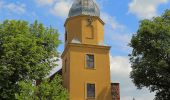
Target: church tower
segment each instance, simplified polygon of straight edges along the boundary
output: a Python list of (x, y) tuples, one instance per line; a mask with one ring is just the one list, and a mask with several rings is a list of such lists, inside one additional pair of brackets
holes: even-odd
[(110, 69), (109, 54), (110, 46), (106, 46), (104, 43), (104, 23), (100, 18), (100, 11), (95, 1), (91, 0), (75, 0), (69, 12), (69, 14), (64, 26), (65, 28), (65, 47), (61, 57), (62, 57), (62, 68), (63, 86), (68, 89), (69, 95), (69, 100), (112, 100), (111, 93)]

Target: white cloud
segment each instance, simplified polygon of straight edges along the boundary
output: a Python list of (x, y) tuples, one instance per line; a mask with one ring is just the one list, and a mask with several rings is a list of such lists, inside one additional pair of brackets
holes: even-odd
[(35, 0), (36, 3), (40, 6), (49, 5), (53, 4), (56, 0)]
[(115, 18), (106, 13), (102, 12), (101, 15), (101, 19), (114, 30), (115, 29), (123, 29), (124, 27), (124, 26), (120, 24), (117, 22), (116, 22)]
[(168, 0), (132, 0), (129, 4), (129, 13), (131, 13), (135, 15), (140, 19), (149, 18), (153, 18), (151, 17), (157, 16), (157, 9), (160, 4), (164, 4), (168, 2)]
[[(35, 0), (36, 4), (39, 6), (47, 6), (49, 7), (49, 12), (50, 12), (54, 15), (58, 17), (65, 18), (68, 16), (68, 13), (71, 6), (73, 0)], [(49, 6), (47, 5), (51, 5)]]
[(110, 62), (111, 74), (111, 78), (112, 82), (120, 83), (120, 90), (121, 100), (132, 100), (134, 98), (137, 100), (153, 100), (154, 96), (154, 93), (150, 93), (148, 89), (145, 88), (141, 90), (137, 90), (136, 88), (129, 77), (129, 76), (131, 69), (129, 61), (129, 58), (126, 56), (110, 56)]
[(64, 18), (68, 16), (68, 13), (71, 6), (71, 1), (69, 0), (61, 0), (57, 2), (56, 2), (54, 6), (54, 8), (53, 6), (50, 10), (50, 12), (56, 16)]
[(26, 12), (26, 5), (21, 3), (16, 3), (18, 4), (12, 3), (8, 4), (3, 7), (7, 9), (10, 11), (18, 14), (22, 14)]
[(129, 75), (129, 74), (131, 70), (131, 69), (128, 57), (124, 56), (126, 57), (119, 56), (115, 56), (117, 57), (110, 56), (110, 61), (111, 73), (123, 75), (127, 75), (125, 76)]
[(26, 5), (22, 3), (19, 2), (15, 3), (8, 3), (1, 0), (0, 2), (0, 6), (1, 10), (3, 9), (8, 11), (8, 13), (22, 14), (24, 14), (26, 11)]

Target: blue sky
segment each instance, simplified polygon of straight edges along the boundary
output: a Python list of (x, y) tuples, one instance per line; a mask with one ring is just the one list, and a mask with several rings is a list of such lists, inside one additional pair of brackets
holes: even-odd
[[(134, 97), (137, 100), (152, 100), (154, 97), (154, 93), (149, 93), (148, 89), (137, 90), (131, 81), (129, 77), (129, 73), (131, 70), (128, 58), (128, 54), (131, 52), (131, 48), (127, 46), (131, 38), (132, 34), (136, 33), (139, 26), (139, 21), (146, 18), (151, 19), (152, 17), (161, 15), (165, 10), (170, 8), (170, 4), (169, 0), (96, 0), (99, 6), (101, 11), (101, 18), (105, 23), (105, 44), (112, 46), (110, 53), (111, 76), (112, 82), (120, 82), (121, 94), (121, 100), (132, 100)], [(60, 38), (63, 42), (64, 36), (64, 27), (63, 25), (68, 14), (69, 9), (71, 6), (72, 0), (0, 0), (0, 23), (6, 19), (10, 19), (25, 20), (31, 23), (37, 20), (42, 23), (49, 27), (50, 25), (58, 30), (60, 34)], [(63, 44), (61, 44), (58, 49), (61, 53), (63, 50)], [(61, 62), (59, 62), (59, 63), (61, 67)]]

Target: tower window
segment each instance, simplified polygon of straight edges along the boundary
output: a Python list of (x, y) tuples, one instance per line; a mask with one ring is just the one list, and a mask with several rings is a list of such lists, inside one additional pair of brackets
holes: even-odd
[(67, 69), (67, 59), (65, 59), (65, 68), (64, 70), (66, 73)]
[(65, 40), (66, 42), (68, 37), (67, 36), (67, 30), (65, 33)]
[(87, 90), (87, 98), (95, 98), (95, 84), (87, 83), (87, 88), (86, 86)]
[(86, 57), (86, 67), (89, 68), (94, 68), (94, 55), (92, 54), (87, 54)]

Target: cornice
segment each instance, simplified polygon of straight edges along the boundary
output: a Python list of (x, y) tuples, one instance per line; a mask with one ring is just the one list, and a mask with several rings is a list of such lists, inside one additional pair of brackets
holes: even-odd
[(68, 21), (76, 18), (83, 17), (81, 18), (86, 17), (92, 17), (99, 20), (103, 25), (105, 25), (104, 21), (99, 17), (95, 16), (83, 15), (77, 15), (79, 16), (74, 16), (66, 19), (64, 26), (65, 27)]
[(64, 54), (68, 51), (70, 47), (76, 47), (89, 48), (101, 49), (110, 50), (111, 46), (104, 46), (98, 45), (86, 44), (72, 43), (68, 43), (63, 52), (61, 56), (63, 59)]

